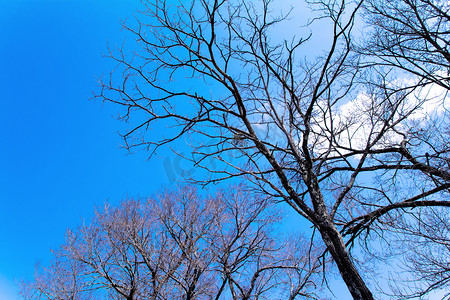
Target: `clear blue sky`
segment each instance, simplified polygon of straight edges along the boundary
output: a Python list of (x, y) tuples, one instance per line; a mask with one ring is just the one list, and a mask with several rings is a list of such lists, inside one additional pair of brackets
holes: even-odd
[(107, 51), (107, 45), (121, 44), (125, 35), (121, 29), (120, 20), (131, 16), (139, 6), (139, 0), (0, 0), (0, 229), (0, 300), (16, 299), (14, 281), (33, 271), (35, 262), (49, 260), (51, 248), (56, 248), (63, 240), (67, 227), (74, 227), (91, 216), (95, 206), (101, 205), (105, 200), (116, 201), (128, 195), (146, 195), (169, 183), (162, 160), (145, 161), (145, 153), (129, 155), (119, 147), (121, 140), (116, 132), (124, 125), (113, 118), (115, 108), (89, 99), (96, 87), (96, 78), (112, 68), (111, 62), (101, 55)]

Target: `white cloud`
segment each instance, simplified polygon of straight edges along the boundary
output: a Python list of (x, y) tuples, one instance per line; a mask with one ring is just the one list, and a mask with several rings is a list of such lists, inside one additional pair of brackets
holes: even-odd
[[(342, 145), (347, 146), (351, 144), (353, 148), (363, 149), (369, 140), (370, 137), (371, 141), (383, 127), (385, 118), (389, 115), (389, 102), (384, 99), (377, 99), (377, 97), (361, 92), (355, 99), (339, 107), (333, 114), (333, 122), (335, 127), (348, 128), (345, 132), (341, 133), (338, 140)], [(410, 124), (424, 124), (429, 120), (441, 117), (444, 112), (449, 110), (450, 106), (450, 98), (446, 89), (436, 84), (431, 84), (419, 89), (408, 95), (401, 102), (398, 109), (389, 124), (405, 117), (406, 118), (394, 126), (394, 129), (390, 129), (376, 145), (382, 146), (399, 144), (403, 138), (403, 134), (407, 136), (411, 130), (416, 130), (417, 127), (412, 128)], [(403, 86), (413, 85), (417, 82), (411, 80), (402, 82)], [(330, 122), (330, 120), (323, 120), (323, 122)]]

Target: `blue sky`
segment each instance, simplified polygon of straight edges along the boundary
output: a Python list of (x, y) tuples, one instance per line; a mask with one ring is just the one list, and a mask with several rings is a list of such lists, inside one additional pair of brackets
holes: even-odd
[(1, 130), (0, 151), (0, 300), (14, 299), (14, 281), (33, 271), (35, 262), (49, 260), (51, 248), (56, 248), (64, 239), (64, 233), (68, 227), (74, 227), (92, 215), (94, 208), (107, 200), (114, 202), (128, 195), (146, 195), (169, 182), (161, 160), (146, 161), (145, 153), (130, 155), (120, 148), (121, 140), (117, 132), (123, 125), (112, 117), (115, 113), (114, 108), (89, 99), (96, 88), (96, 78), (112, 69), (111, 61), (101, 56), (107, 49), (107, 45), (121, 44), (125, 36), (119, 21), (131, 16), (139, 6), (139, 1), (135, 0), (72, 0), (0, 0), (0, 126)]

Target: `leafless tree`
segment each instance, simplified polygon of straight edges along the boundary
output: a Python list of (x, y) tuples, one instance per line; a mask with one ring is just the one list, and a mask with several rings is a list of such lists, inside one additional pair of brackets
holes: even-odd
[[(412, 215), (410, 214), (400, 217), (390, 224), (388, 230), (391, 237), (389, 247), (392, 253), (397, 257), (389, 260), (394, 263), (397, 273), (390, 272), (391, 280), (387, 281), (391, 287), (391, 291), (386, 291), (385, 294), (390, 295), (396, 299), (432, 298), (429, 294), (434, 291), (441, 293), (441, 299), (448, 299), (450, 295), (447, 291), (447, 287), (450, 279), (449, 264), (449, 237), (450, 239), (448, 213), (443, 209), (437, 209), (421, 208)], [(398, 270), (403, 274), (404, 278), (398, 278)], [(398, 253), (403, 253), (403, 257), (398, 258)]]
[[(385, 12), (373, 1), (312, 1), (312, 27), (300, 27), (296, 21), (296, 10), (276, 12), (269, 1), (199, 1), (174, 3), (163, 1), (144, 1), (145, 8), (133, 26), (126, 27), (136, 39), (138, 47), (129, 53), (121, 49), (110, 54), (120, 65), (110, 77), (101, 81), (100, 99), (118, 104), (124, 108), (122, 118), (131, 124), (124, 137), (128, 149), (144, 147), (152, 154), (169, 143), (176, 149), (175, 141), (187, 141), (193, 149), (188, 159), (207, 172), (206, 178), (194, 178), (205, 184), (237, 177), (244, 178), (253, 184), (261, 194), (286, 202), (311, 223), (322, 239), (354, 299), (374, 299), (349, 250), (357, 239), (367, 242), (368, 231), (376, 232), (405, 211), (413, 214), (417, 207), (448, 207), (447, 193), (450, 186), (448, 168), (448, 115), (443, 104), (448, 88), (447, 66), (448, 18), (432, 6), (435, 2), (419, 2), (427, 8), (420, 12), (442, 14), (441, 24), (431, 15), (425, 23), (435, 35), (430, 38), (416, 27), (409, 28), (409, 14), (399, 14), (402, 25), (397, 35), (388, 33), (388, 23), (383, 23), (383, 17), (391, 17), (390, 24), (398, 24), (387, 10), (403, 1), (389, 1)], [(355, 44), (354, 27), (360, 16), (368, 20), (374, 35), (383, 37), (368, 46), (368, 52)], [(310, 31), (319, 26), (328, 42), (322, 49), (312, 44), (315, 34)], [(396, 77), (398, 69), (412, 77)], [(436, 93), (435, 85), (443, 89), (443, 93)], [(413, 36), (402, 33), (416, 30)]]
[(109, 206), (96, 214), (91, 224), (80, 227), (77, 231), (68, 233), (66, 243), (56, 252), (53, 263), (47, 268), (37, 268), (34, 280), (22, 284), (22, 295), (29, 299), (94, 299), (106, 297), (110, 299), (271, 299), (275, 296), (280, 299), (318, 299), (314, 279), (320, 266), (316, 257), (311, 257), (309, 242), (297, 236), (281, 238), (276, 228), (280, 221), (280, 216), (268, 199), (256, 198), (242, 190), (243, 186), (235, 186), (226, 192), (219, 192), (212, 197), (202, 196), (196, 189), (189, 187), (167, 192), (146, 201), (126, 200), (116, 208)]
[(398, 70), (416, 75), (420, 84), (427, 84), (431, 82), (448, 90), (450, 89), (449, 81), (450, 49), (450, 17), (448, 1), (440, 0), (397, 0), (393, 1), (375, 0), (367, 0), (364, 5), (366, 22), (371, 25), (370, 37), (361, 51), (370, 57), (372, 62), (387, 67), (394, 67)]
[[(363, 66), (378, 76), (371, 76), (369, 84), (382, 91), (398, 95), (407, 94), (404, 104), (416, 107), (404, 115), (404, 121), (396, 127), (398, 142), (388, 147), (384, 147), (385, 154), (376, 158), (396, 171), (379, 175), (378, 189), (388, 195), (389, 205), (355, 219), (360, 221), (364, 219), (389, 249), (396, 248), (393, 254), (402, 254), (401, 260), (406, 262), (401, 275), (394, 277), (394, 282), (402, 282), (403, 288), (395, 287), (396, 298), (414, 298), (424, 296), (431, 291), (444, 288), (447, 284), (445, 271), (442, 267), (448, 253), (444, 241), (450, 237), (445, 229), (448, 221), (448, 193), (450, 175), (449, 160), (449, 137), (450, 130), (448, 104), (450, 56), (449, 54), (450, 24), (449, 6), (447, 1), (407, 0), (381, 1), (369, 0), (363, 3), (363, 16), (368, 26), (363, 42), (356, 49), (362, 56)], [(411, 205), (410, 209), (396, 208), (407, 202)], [(361, 223), (352, 229), (356, 230), (369, 227)], [(388, 215), (377, 214), (391, 209)], [(413, 170), (400, 172), (401, 168)], [(351, 225), (358, 222), (350, 221)]]

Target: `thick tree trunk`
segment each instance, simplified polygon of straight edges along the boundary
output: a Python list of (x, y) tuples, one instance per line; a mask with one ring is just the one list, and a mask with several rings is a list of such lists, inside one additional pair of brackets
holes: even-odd
[(347, 286), (354, 300), (370, 300), (374, 299), (372, 294), (366, 285), (352, 261), (347, 250), (343, 239), (336, 227), (331, 221), (328, 220), (320, 225), (319, 230), (323, 239), (339, 270), (341, 275)]
[[(374, 300), (373, 295), (364, 282), (350, 257), (343, 239), (327, 210), (316, 175), (310, 173), (308, 177), (305, 178), (305, 183), (310, 183), (309, 191), (314, 204), (314, 208), (316, 215), (316, 225), (326, 246), (338, 268), (340, 273), (354, 300)], [(308, 165), (307, 169), (312, 169), (312, 165)]]

